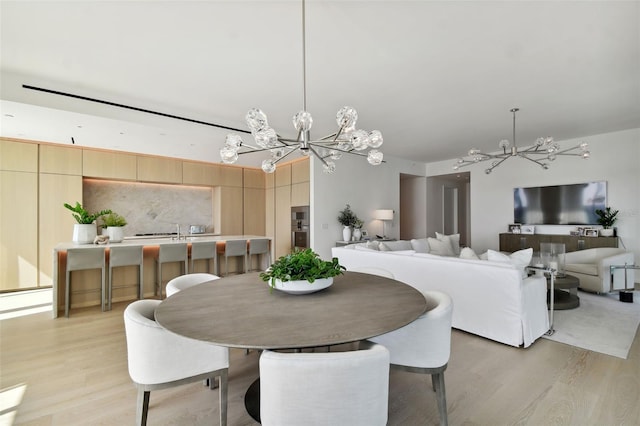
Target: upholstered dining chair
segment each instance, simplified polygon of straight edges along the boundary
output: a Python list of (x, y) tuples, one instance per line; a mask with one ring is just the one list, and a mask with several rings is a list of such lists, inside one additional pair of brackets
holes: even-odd
[(182, 275), (172, 279), (167, 283), (166, 290), (166, 296), (169, 297), (178, 292), (187, 288), (209, 281), (216, 280), (220, 278), (216, 275), (211, 274), (207, 273), (191, 273), (193, 274)]
[(440, 416), (440, 424), (446, 426), (448, 422), (444, 375), (450, 357), (452, 316), (453, 306), (451, 297), (444, 293), (435, 291), (422, 292), (427, 302), (427, 311), (413, 322), (397, 330), (369, 339), (371, 341), (383, 345), (388, 348), (390, 355), (391, 368), (417, 373), (430, 374), (432, 378), (432, 386), (436, 392), (438, 408)]
[(136, 425), (146, 425), (151, 391), (208, 379), (212, 389), (215, 382), (215, 377), (219, 377), (219, 400), (220, 426), (227, 424), (227, 381), (229, 362), (229, 352), (227, 348), (183, 337), (168, 331), (154, 321), (154, 311), (162, 301), (148, 299), (136, 301), (127, 306), (124, 313), (129, 375), (138, 388), (136, 415)]
[(387, 423), (388, 407), (389, 351), (381, 345), (367, 344), (362, 350), (326, 353), (284, 353), (264, 351), (259, 359), (260, 381), (260, 414), (262, 426), (330, 425), (335, 426), (368, 426), (383, 425)]

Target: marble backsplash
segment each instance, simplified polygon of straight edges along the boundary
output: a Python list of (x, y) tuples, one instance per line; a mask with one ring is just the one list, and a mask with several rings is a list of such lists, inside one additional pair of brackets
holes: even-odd
[[(83, 207), (91, 212), (109, 209), (124, 217), (128, 224), (124, 228), (124, 236), (132, 236), (136, 234), (177, 232), (176, 224), (181, 224), (181, 232), (189, 233), (189, 225), (205, 225), (207, 233), (216, 232), (213, 228), (213, 188), (143, 183), (107, 181), (85, 179), (83, 182)], [(99, 219), (98, 226), (102, 223)]]

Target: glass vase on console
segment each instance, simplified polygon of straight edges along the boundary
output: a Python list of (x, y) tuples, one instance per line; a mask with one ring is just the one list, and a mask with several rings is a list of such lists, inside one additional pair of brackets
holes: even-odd
[(545, 267), (556, 270), (556, 276), (561, 277), (565, 276), (565, 243), (540, 243), (540, 255)]

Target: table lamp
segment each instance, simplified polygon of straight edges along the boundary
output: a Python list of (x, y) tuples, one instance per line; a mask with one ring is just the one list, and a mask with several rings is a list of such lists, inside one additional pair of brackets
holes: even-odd
[(393, 217), (394, 211), (390, 209), (380, 209), (374, 211), (374, 219), (381, 220), (383, 223), (383, 238), (386, 238), (385, 223), (386, 221), (393, 220)]

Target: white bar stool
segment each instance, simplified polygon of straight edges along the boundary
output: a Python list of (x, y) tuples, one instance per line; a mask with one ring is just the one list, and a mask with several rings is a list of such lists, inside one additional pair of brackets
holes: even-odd
[[(269, 239), (250, 239), (249, 242), (248, 263), (249, 265), (248, 267), (249, 271), (252, 271), (251, 267), (252, 265), (252, 255), (260, 255), (259, 260), (262, 260), (262, 255), (266, 254), (268, 257), (268, 261), (267, 265), (271, 265), (271, 256), (269, 248)], [(260, 266), (257, 270), (261, 270)]]
[(132, 266), (138, 265), (139, 275), (139, 281), (138, 298), (143, 300), (143, 287), (144, 283), (143, 278), (143, 246), (109, 246), (110, 251), (108, 273), (109, 277), (108, 282), (108, 310), (111, 310), (112, 294), (112, 285), (113, 267)]
[[(246, 260), (247, 254), (247, 240), (229, 240), (225, 242), (225, 249), (224, 253), (225, 261), (225, 276), (228, 275), (228, 257), (237, 257), (242, 256), (243, 260), (243, 265), (245, 274), (247, 271), (247, 264)], [(219, 271), (217, 275), (220, 275)]]
[(96, 269), (101, 269), (101, 310), (105, 310), (105, 247), (87, 247), (85, 248), (71, 248), (67, 250), (66, 269), (65, 307), (65, 317), (69, 317), (69, 313), (71, 292), (70, 290), (71, 284), (71, 272), (74, 271)]
[[(190, 270), (192, 273), (195, 271), (194, 266), (194, 262), (197, 260), (207, 260), (207, 268), (206, 272), (209, 273), (212, 271), (216, 271), (217, 260), (217, 256), (216, 241), (207, 241), (203, 242), (191, 242), (191, 263)], [(210, 268), (210, 260), (213, 260), (213, 269)]]
[(181, 262), (181, 275), (188, 273), (188, 254), (187, 243), (168, 243), (159, 245), (159, 253), (157, 261), (157, 273), (156, 294), (159, 294), (162, 300), (162, 263)]

